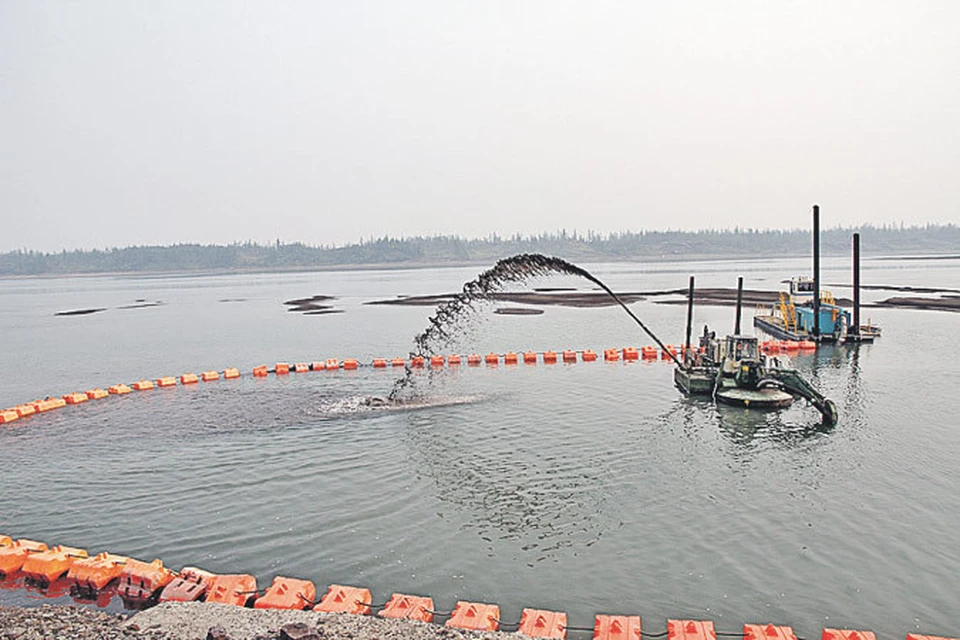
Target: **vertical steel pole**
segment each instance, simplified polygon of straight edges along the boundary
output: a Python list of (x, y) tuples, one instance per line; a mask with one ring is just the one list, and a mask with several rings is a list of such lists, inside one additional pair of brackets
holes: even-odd
[(859, 335), (860, 331), (860, 237), (859, 233), (853, 233), (853, 325), (849, 330), (854, 335)]
[(820, 332), (820, 244), (819, 223), (820, 211), (818, 205), (813, 205), (813, 270), (814, 288), (813, 303), (814, 325), (813, 330), (815, 340), (819, 340)]
[(692, 325), (694, 290), (694, 277), (692, 274), (689, 279), (688, 305), (687, 312), (686, 334), (684, 363), (689, 367), (693, 360), (691, 343)]
[(738, 277), (738, 282), (736, 304), (736, 314), (734, 334), (736, 335), (740, 335), (741, 329), (741, 314), (742, 304), (743, 282), (743, 276)]

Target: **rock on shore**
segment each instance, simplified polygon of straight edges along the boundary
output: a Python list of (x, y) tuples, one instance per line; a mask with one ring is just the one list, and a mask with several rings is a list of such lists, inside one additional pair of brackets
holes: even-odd
[(46, 605), (34, 608), (0, 607), (0, 640), (32, 640), (68, 638), (80, 640), (204, 640), (209, 637), (225, 640), (326, 640), (339, 639), (372, 640), (498, 640), (525, 638), (515, 633), (463, 631), (415, 621), (383, 619), (378, 617), (315, 613), (309, 611), (257, 610), (215, 603), (192, 603), (165, 603), (128, 617), (85, 607)]

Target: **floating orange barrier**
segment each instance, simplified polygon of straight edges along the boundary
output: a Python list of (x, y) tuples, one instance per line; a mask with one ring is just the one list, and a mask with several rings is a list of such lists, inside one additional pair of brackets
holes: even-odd
[(370, 605), (372, 598), (370, 589), (338, 585), (330, 585), (326, 594), (322, 597), (321, 602), (312, 609), (316, 612), (333, 613), (344, 613), (362, 615), (367, 615), (371, 613)]
[(631, 639), (640, 640), (641, 636), (641, 618), (638, 616), (628, 616), (596, 615), (595, 619), (594, 636), (594, 640), (624, 640)]
[(325, 362), (315, 361), (310, 364), (311, 371), (321, 371), (325, 370), (326, 366)]
[(587, 349), (582, 351), (581, 355), (583, 362), (593, 362), (597, 360), (597, 355), (593, 350)]
[(294, 372), (299, 373), (309, 372), (310, 368), (309, 364), (305, 363), (295, 363), (294, 366)]
[(170, 376), (159, 378), (156, 382), (157, 387), (171, 387), (176, 385), (176, 378)]
[(374, 368), (387, 368), (387, 361), (382, 358), (375, 358), (372, 364)]
[(398, 618), (431, 622), (433, 618), (433, 603), (432, 598), (394, 593), (383, 609), (377, 615), (387, 618)]
[(276, 375), (285, 375), (289, 374), (290, 370), (290, 365), (287, 363), (276, 363), (274, 371)]
[(11, 574), (20, 570), (24, 563), (31, 554), (39, 553), (48, 550), (48, 546), (44, 543), (25, 539), (18, 539), (8, 546), (0, 547), (0, 574), (7, 575)]
[(415, 356), (410, 359), (410, 366), (414, 368), (420, 368), (424, 367), (425, 363), (425, 358), (421, 356)]
[(401, 367), (405, 366), (406, 362), (404, 358), (401, 358), (397, 357), (392, 359), (391, 360), (391, 366), (394, 367)]
[(445, 363), (445, 358), (441, 355), (435, 355), (430, 357), (430, 363), (431, 367), (443, 367)]
[(817, 343), (813, 341), (809, 340), (804, 340), (799, 342), (799, 350), (804, 351), (815, 351), (817, 348)]
[(105, 398), (109, 395), (108, 391), (101, 388), (93, 388), (95, 389), (87, 390), (85, 393), (89, 400), (97, 400)]
[(638, 349), (631, 347), (627, 347), (622, 350), (623, 359), (626, 361), (634, 361), (638, 360), (640, 355)]
[(248, 574), (229, 574), (227, 575), (216, 575), (211, 579), (206, 599), (207, 602), (217, 602), (225, 604), (231, 604), (243, 607), (249, 598), (257, 593), (257, 586), (255, 577)]
[(45, 398), (47, 399), (35, 401), (33, 405), (36, 412), (40, 413), (64, 407), (66, 406), (66, 401), (61, 398)]
[(12, 422), (20, 418), (20, 414), (15, 410), (10, 409), (6, 410), (0, 411), (0, 424), (4, 424)]
[(325, 361), (325, 370), (339, 370), (340, 366), (339, 360), (336, 358), (330, 358)]
[(610, 361), (619, 361), (620, 357), (620, 353), (618, 349), (605, 349), (604, 352), (604, 360), (609, 362)]
[(101, 591), (112, 581), (119, 578), (128, 559), (128, 558), (104, 552), (93, 557), (76, 559), (70, 568), (67, 577), (69, 581), (79, 589), (87, 591)]
[(65, 402), (72, 405), (79, 404), (85, 402), (89, 400), (85, 393), (79, 393), (75, 392), (62, 396)]
[(22, 404), (14, 407), (11, 409), (17, 412), (19, 417), (25, 417), (36, 413), (36, 408), (31, 404)]
[(661, 355), (662, 359), (666, 360), (671, 358), (671, 356), (676, 357), (678, 353), (677, 347), (673, 345), (668, 344), (664, 346)]
[(152, 381), (143, 379), (137, 382), (133, 383), (132, 388), (138, 391), (141, 391), (153, 389), (155, 386)]
[(224, 379), (235, 379), (240, 377), (240, 373), (239, 369), (235, 368), (226, 368), (223, 373)]
[(13, 546), (13, 540), (11, 537), (4, 535), (0, 535), (0, 548), (5, 547)]
[(123, 395), (131, 393), (132, 391), (131, 387), (125, 384), (118, 384), (112, 386), (108, 388), (108, 393), (115, 395)]
[(755, 624), (744, 624), (744, 640), (797, 640), (796, 636), (792, 628), (788, 626), (776, 626), (772, 624), (763, 625)]
[(514, 365), (518, 364), (518, 354), (511, 351), (504, 354), (504, 364), (509, 365)]
[(207, 371), (201, 373), (201, 379), (205, 382), (215, 381), (219, 380), (220, 376), (219, 372), (211, 370)]
[(795, 352), (799, 350), (799, 343), (795, 341), (789, 340), (787, 341), (781, 341), (779, 346), (781, 351), (788, 352)]
[(486, 364), (491, 365), (499, 365), (499, 355), (491, 352), (485, 356), (485, 360)]
[(523, 353), (523, 360), (525, 364), (537, 364), (537, 353), (532, 351), (528, 351)]
[(543, 353), (543, 360), (544, 364), (557, 364), (557, 354), (554, 352), (549, 350)]
[(190, 384), (194, 384), (198, 383), (199, 379), (197, 375), (192, 373), (187, 373), (180, 376), (180, 381), (182, 385)]
[(668, 620), (667, 626), (668, 634), (668, 640), (716, 640), (716, 635), (712, 621), (672, 620)]
[(354, 370), (358, 369), (359, 365), (358, 360), (349, 358), (343, 360), (343, 368), (346, 370)]
[(570, 350), (566, 350), (562, 352), (562, 358), (565, 363), (575, 363), (577, 360), (577, 356), (575, 351)]
[(906, 634), (906, 640), (960, 640), (956, 638), (947, 638), (934, 636), (930, 636), (915, 634)]
[(824, 628), (822, 634), (822, 640), (876, 640), (875, 634), (870, 631), (844, 630)]
[(524, 608), (522, 614), (518, 632), (532, 637), (564, 639), (566, 635), (567, 617), (566, 612), (558, 612)]
[(777, 341), (766, 341), (761, 344), (761, 349), (764, 353), (772, 355), (778, 354), (780, 351), (780, 343)]
[(164, 567), (161, 560), (156, 559), (149, 563), (133, 559), (128, 559), (121, 573), (118, 593), (125, 604), (130, 604), (134, 608), (145, 605), (158, 597), (160, 590), (172, 581), (175, 577), (172, 571)]
[(258, 597), (254, 604), (254, 609), (288, 609), (301, 610), (312, 604), (316, 596), (316, 588), (312, 581), (276, 576), (271, 585), (262, 596)]
[(253, 368), (252, 373), (254, 377), (265, 377), (269, 374), (266, 365), (261, 365)]
[(657, 347), (651, 346), (645, 346), (641, 348), (641, 355), (643, 359), (657, 359), (658, 355)]
[(461, 357), (455, 354), (448, 357), (448, 365), (453, 366), (457, 366), (461, 364)]
[(59, 545), (45, 551), (28, 555), (20, 571), (29, 579), (44, 584), (48, 584), (67, 573), (76, 559), (83, 559), (88, 557), (88, 552), (84, 549), (74, 548)]
[(480, 355), (476, 354), (470, 354), (467, 358), (468, 366), (477, 366), (481, 363), (481, 359)]
[(184, 567), (176, 578), (164, 587), (159, 597), (158, 602), (189, 602), (198, 600), (205, 595), (215, 574), (195, 567)]
[(444, 626), (468, 630), (495, 631), (499, 628), (500, 609), (499, 605), (458, 601), (450, 617)]

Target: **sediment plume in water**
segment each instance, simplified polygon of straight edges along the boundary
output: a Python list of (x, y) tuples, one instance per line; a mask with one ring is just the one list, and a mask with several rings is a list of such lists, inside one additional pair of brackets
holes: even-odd
[[(578, 276), (586, 279), (600, 287), (618, 303), (644, 331), (663, 348), (663, 343), (646, 327), (617, 295), (600, 280), (584, 269), (562, 259), (538, 254), (519, 254), (499, 261), (490, 269), (482, 273), (475, 279), (465, 284), (461, 292), (438, 307), (435, 315), (429, 318), (429, 326), (414, 338), (415, 350), (410, 353), (411, 358), (418, 356), (425, 357), (437, 353), (438, 349), (450, 343), (466, 319), (473, 313), (475, 303), (489, 299), (491, 295), (500, 292), (508, 284), (525, 282), (536, 277), (559, 274)], [(408, 365), (404, 376), (396, 382), (389, 396), (390, 401), (397, 401), (403, 394), (411, 392), (413, 383), (413, 371)]]

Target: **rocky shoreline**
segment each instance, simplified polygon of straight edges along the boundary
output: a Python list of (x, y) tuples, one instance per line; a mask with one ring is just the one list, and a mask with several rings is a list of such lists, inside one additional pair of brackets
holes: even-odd
[(350, 639), (355, 640), (494, 640), (525, 638), (517, 633), (466, 631), (444, 627), (440, 624), (354, 615), (316, 613), (309, 611), (271, 610), (257, 610), (222, 604), (190, 602), (186, 603), (165, 603), (133, 615), (109, 613), (94, 608), (69, 605), (43, 605), (39, 607), (18, 607), (0, 606), (0, 640), (39, 640), (69, 638), (79, 640), (308, 640)]

